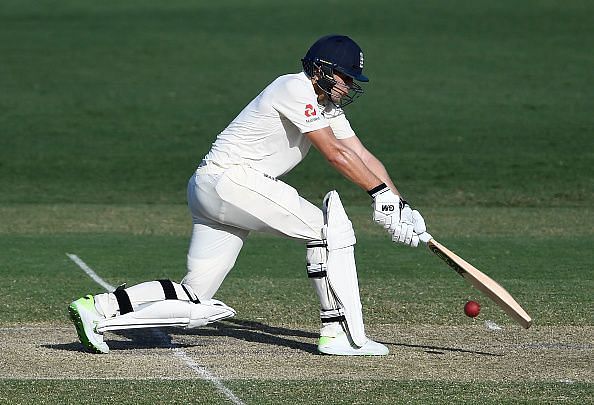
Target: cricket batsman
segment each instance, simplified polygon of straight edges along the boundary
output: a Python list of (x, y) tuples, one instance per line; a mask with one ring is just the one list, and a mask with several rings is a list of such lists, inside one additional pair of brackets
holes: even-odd
[(327, 192), (320, 208), (301, 197), (295, 189), (279, 179), (304, 159), (312, 144), (327, 160), (332, 167), (369, 194), (372, 200), (372, 219), (391, 235), (392, 241), (415, 247), (426, 230), (424, 219), (400, 195), (384, 166), (362, 143), (351, 127), (343, 109), (364, 92), (358, 82), (369, 82), (363, 73), (364, 57), (362, 50), (351, 38), (341, 35), (328, 35), (319, 39), (310, 47), (302, 61), (303, 71), (280, 76), (263, 89), (217, 137), (210, 150), (199, 164), (188, 184), (187, 197), (193, 225), (187, 260), (187, 274), (179, 283), (168, 280), (151, 281), (128, 287), (122, 286), (112, 292), (86, 296), (70, 303), (69, 311), (81, 342), (89, 351), (108, 354), (109, 349), (103, 338), (104, 332), (124, 329), (175, 326), (194, 328), (233, 316), (236, 311), (213, 297), (232, 268), (249, 233), (253, 231), (269, 233), (302, 241), (305, 247), (307, 274), (320, 301), (321, 328), (318, 349), (320, 353), (338, 355), (387, 355), (388, 347), (367, 337), (364, 327), (354, 252), (355, 232), (336, 191)]

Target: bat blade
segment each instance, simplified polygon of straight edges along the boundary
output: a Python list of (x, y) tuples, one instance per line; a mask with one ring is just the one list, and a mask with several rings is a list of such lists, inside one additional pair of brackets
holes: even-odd
[(523, 327), (527, 329), (531, 326), (532, 322), (531, 318), (509, 293), (502, 286), (485, 274), (477, 269), (472, 265), (461, 258), (434, 239), (431, 239), (427, 242), (428, 248), (477, 289), (486, 295), (502, 309), (506, 313)]

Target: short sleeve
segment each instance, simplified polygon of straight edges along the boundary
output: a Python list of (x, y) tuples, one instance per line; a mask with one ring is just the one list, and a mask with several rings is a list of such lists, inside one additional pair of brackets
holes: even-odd
[(356, 135), (352, 128), (345, 114), (341, 113), (334, 116), (328, 119), (330, 125), (334, 134), (337, 139), (345, 139)]
[(297, 79), (290, 79), (278, 84), (280, 85), (275, 90), (273, 106), (279, 113), (290, 121), (299, 129), (302, 134), (329, 126), (328, 120), (323, 115), (318, 106), (316, 95), (312, 88), (307, 87), (308, 83)]

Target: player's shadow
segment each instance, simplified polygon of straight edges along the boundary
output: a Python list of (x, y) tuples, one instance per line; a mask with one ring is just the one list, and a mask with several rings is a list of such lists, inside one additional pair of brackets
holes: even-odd
[[(106, 342), (112, 350), (148, 349), (163, 348), (184, 348), (204, 346), (199, 340), (193, 344), (174, 342), (172, 336), (219, 337), (230, 337), (244, 341), (269, 345), (281, 346), (314, 354), (319, 354), (315, 344), (293, 339), (291, 337), (305, 338), (313, 340), (318, 339), (318, 334), (301, 330), (272, 326), (260, 322), (237, 319), (229, 319), (215, 323), (202, 327), (193, 329), (179, 328), (152, 328), (123, 330), (108, 332), (125, 339), (110, 339), (107, 333)], [(450, 347), (412, 344), (393, 342), (380, 342), (387, 345), (415, 349), (422, 349), (429, 354), (445, 354), (445, 352), (451, 352), (473, 354), (487, 356), (503, 356), (503, 354), (494, 353)], [(83, 352), (87, 350), (77, 341), (71, 343), (49, 344), (40, 345), (43, 347), (58, 350)]]
[(423, 345), (419, 345), (402, 343), (388, 342), (382, 342), (383, 344), (401, 347), (411, 348), (418, 349), (424, 349), (425, 352), (431, 354), (445, 354), (445, 352), (452, 352), (461, 353), (482, 355), (487, 356), (494, 356), (499, 357), (504, 355), (502, 354), (492, 353), (488, 352), (478, 351), (458, 348)]
[[(162, 348), (182, 348), (203, 346), (199, 341), (193, 344), (174, 342), (171, 337), (177, 335), (215, 337), (231, 337), (250, 342), (286, 347), (311, 353), (317, 354), (317, 348), (315, 344), (302, 342), (289, 337), (298, 337), (312, 339), (317, 339), (317, 334), (300, 330), (272, 326), (259, 322), (234, 319), (219, 322), (203, 327), (193, 329), (177, 328), (152, 328), (112, 331), (105, 335), (106, 341), (111, 350), (147, 349)], [(82, 352), (86, 351), (78, 341), (73, 343), (43, 344), (42, 347), (58, 350)], [(108, 334), (114, 334), (126, 339), (110, 339)]]
[[(134, 329), (109, 332), (126, 339), (120, 340), (110, 339), (108, 333), (105, 340), (111, 350), (145, 349), (166, 348), (172, 348), (176, 347), (180, 348), (198, 346), (197, 344), (187, 344), (173, 343), (170, 334), (166, 332), (166, 328), (147, 328), (145, 329)], [(84, 352), (87, 351), (78, 340), (70, 343), (44, 344), (39, 346), (56, 350)]]
[(215, 323), (203, 328), (189, 329), (175, 329), (174, 333), (178, 335), (205, 336), (223, 336), (230, 337), (249, 342), (280, 346), (286, 347), (311, 353), (317, 354), (317, 348), (316, 344), (308, 343), (293, 339), (291, 337), (309, 338), (313, 340), (319, 338), (318, 334), (301, 330), (272, 326), (260, 322), (237, 319), (229, 319), (224, 321)]

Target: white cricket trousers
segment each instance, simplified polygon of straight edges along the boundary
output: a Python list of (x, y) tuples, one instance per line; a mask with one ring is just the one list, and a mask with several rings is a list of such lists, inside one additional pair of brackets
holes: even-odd
[(247, 166), (237, 165), (225, 170), (211, 163), (202, 163), (188, 182), (188, 204), (192, 216), (193, 226), (187, 261), (188, 272), (182, 282), (189, 285), (201, 300), (212, 298), (233, 266), (250, 231), (259, 231), (281, 236), (306, 241), (322, 239), (323, 215), (322, 210), (301, 197), (295, 189), (283, 182), (266, 175)]

